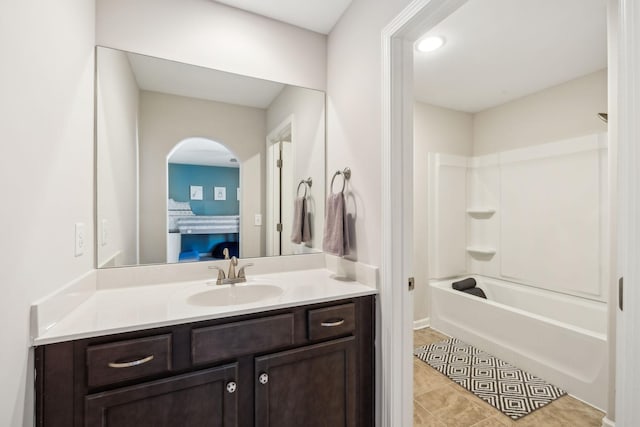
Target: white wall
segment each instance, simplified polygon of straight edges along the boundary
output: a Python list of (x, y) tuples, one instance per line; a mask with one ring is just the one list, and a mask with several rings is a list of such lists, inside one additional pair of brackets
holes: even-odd
[(255, 77), (323, 90), (326, 86), (326, 36), (233, 8), (208, 0), (96, 0), (96, 44)]
[[(268, 108), (266, 113), (267, 133), (271, 132), (289, 116), (293, 114), (293, 143), (294, 157), (293, 180), (293, 188), (295, 192), (301, 179), (313, 178), (313, 183), (307, 197), (308, 209), (311, 214), (311, 235), (312, 239), (308, 246), (322, 250), (322, 240), (324, 221), (325, 189), (324, 183), (325, 179), (325, 93), (287, 85)], [(286, 206), (283, 208), (293, 211), (293, 206)], [(290, 231), (284, 234), (284, 238), (289, 238)], [(300, 193), (303, 191), (301, 186)]]
[[(3, 199), (0, 220), (4, 226), (0, 242), (2, 298), (0, 304), (0, 338), (3, 346), (0, 352), (0, 426), (33, 426), (33, 352), (29, 350), (29, 307), (31, 302), (50, 293), (93, 268), (93, 81), (94, 59), (94, 2), (79, 0), (62, 0), (54, 2), (23, 0), (3, 3), (0, 7), (0, 50), (3, 56), (0, 71), (0, 153), (0, 171)], [(85, 254), (81, 257), (74, 257), (74, 222), (85, 222), (87, 234)]]
[(327, 76), (327, 182), (335, 171), (350, 167), (352, 175), (347, 188), (347, 210), (354, 218), (350, 239), (352, 252), (348, 258), (375, 265), (381, 265), (381, 220), (381, 188), (382, 184), (381, 165), (381, 119), (382, 115), (381, 104), (381, 31), (409, 2), (409, 0), (354, 0), (328, 37)]
[(429, 211), (428, 194), (428, 166), (427, 156), (429, 152), (465, 156), (470, 156), (472, 152), (473, 130), (473, 118), (471, 114), (434, 106), (417, 101), (414, 105), (414, 205), (414, 233), (416, 237), (413, 242), (414, 257), (413, 264), (413, 272), (415, 279), (414, 304), (414, 319), (418, 321), (429, 317), (428, 306), (429, 293), (428, 288), (428, 246), (432, 237), (428, 233), (428, 215)]
[[(474, 236), (481, 239), (488, 239), (490, 245), (497, 243), (499, 259), (493, 270), (508, 280), (558, 292), (603, 301), (607, 299), (608, 223), (607, 204), (607, 134), (594, 134), (523, 149), (512, 150), (500, 153), (498, 167), (499, 175), (497, 194), (499, 222), (495, 235)], [(495, 275), (481, 271), (471, 265), (469, 273)], [(483, 182), (482, 187), (489, 187), (489, 182)]]
[[(594, 134), (571, 139), (477, 157), (467, 157), (435, 154), (436, 161), (429, 164), (435, 196), (430, 199), (429, 214), (437, 219), (437, 227), (430, 227), (428, 238), (434, 245), (429, 247), (429, 273), (431, 278), (443, 278), (471, 274), (479, 274), (604, 302), (607, 298), (607, 262), (600, 262), (607, 259), (607, 173), (606, 134)], [(478, 248), (466, 254), (466, 247)], [(469, 215), (464, 211), (471, 208), (475, 209)]]
[[(422, 210), (427, 210), (426, 197), (420, 183), (426, 180), (426, 152), (468, 156), (478, 156), (552, 142), (606, 131), (606, 125), (597, 117), (597, 113), (607, 111), (607, 70), (602, 70), (475, 114), (458, 113), (416, 102), (414, 116), (414, 183), (414, 249), (415, 253), (414, 268), (417, 283), (414, 302), (414, 319), (420, 319), (428, 316), (427, 307), (428, 293), (420, 289), (420, 279), (428, 272), (418, 260), (424, 256), (429, 238), (424, 222), (418, 216)], [(469, 177), (470, 188), (477, 184), (477, 174), (492, 173), (486, 168), (476, 168)], [(500, 213), (496, 213), (489, 221), (480, 221), (495, 229)], [(425, 137), (447, 143), (432, 143), (426, 146)], [(478, 230), (471, 227), (467, 232), (473, 239)], [(494, 257), (497, 262), (501, 258), (499, 254)], [(469, 195), (479, 194), (476, 190)], [(477, 267), (473, 259), (470, 263)], [(483, 269), (484, 274), (491, 274)], [(488, 232), (483, 229), (480, 234)]]
[(98, 63), (96, 102), (96, 158), (100, 160), (96, 168), (98, 193), (96, 195), (96, 204), (99, 217), (97, 227), (97, 266), (107, 263), (112, 266), (121, 265), (134, 265), (138, 263), (137, 244), (138, 229), (137, 214), (138, 140), (137, 136), (139, 91), (131, 66), (125, 52), (109, 49), (101, 49), (97, 59)]
[(140, 125), (139, 130), (140, 162), (140, 263), (164, 263), (166, 258), (167, 221), (167, 156), (176, 144), (189, 137), (204, 137), (223, 144), (235, 154), (240, 162), (241, 208), (241, 223), (242, 257), (255, 257), (264, 254), (264, 227), (254, 226), (254, 213), (264, 213), (265, 203), (264, 195), (266, 115), (266, 110), (153, 92), (142, 91), (140, 99)]
[(474, 114), (474, 131), (473, 152), (475, 156), (540, 144), (591, 134), (599, 133), (607, 131), (606, 124), (597, 117), (597, 113), (607, 112), (607, 70), (602, 70), (478, 113)]

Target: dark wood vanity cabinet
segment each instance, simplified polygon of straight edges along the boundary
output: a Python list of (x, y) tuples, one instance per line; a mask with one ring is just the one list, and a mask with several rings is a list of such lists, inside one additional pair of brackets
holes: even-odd
[(185, 374), (86, 396), (85, 403), (84, 425), (91, 426), (128, 427), (151, 426), (207, 426), (226, 427), (238, 425), (238, 405), (236, 393), (230, 393), (227, 389), (237, 377), (237, 363)]
[(36, 425), (41, 427), (74, 426), (142, 427), (173, 426), (267, 426), (276, 427), (299, 426), (372, 426), (374, 422), (374, 295), (333, 302), (106, 336), (40, 346), (36, 348)]
[(359, 425), (356, 421), (356, 357), (355, 338), (348, 337), (279, 353), (255, 358), (255, 370), (258, 380), (255, 386), (255, 425), (259, 427), (336, 426), (352, 426)]

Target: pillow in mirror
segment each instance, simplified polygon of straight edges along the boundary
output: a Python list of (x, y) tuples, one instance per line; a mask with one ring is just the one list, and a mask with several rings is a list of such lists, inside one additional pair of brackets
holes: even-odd
[(168, 210), (182, 210), (191, 211), (190, 203), (188, 202), (180, 202), (176, 201), (169, 197), (168, 202)]

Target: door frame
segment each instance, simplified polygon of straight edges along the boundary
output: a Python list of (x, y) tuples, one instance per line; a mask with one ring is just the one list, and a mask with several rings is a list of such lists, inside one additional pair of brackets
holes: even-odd
[(408, 286), (408, 279), (412, 269), (413, 143), (413, 43), (425, 32), (464, 4), (468, 0), (414, 0), (392, 21), (382, 30), (382, 257), (380, 294), (382, 376), (380, 426), (413, 425), (412, 363), (413, 325), (413, 299)]
[[(632, 426), (640, 417), (640, 406), (636, 404), (640, 399), (640, 366), (637, 362), (640, 357), (640, 337), (634, 329), (640, 327), (640, 263), (640, 182), (640, 123), (638, 119), (640, 115), (640, 6), (635, 0), (619, 0), (613, 4), (617, 7), (617, 56), (616, 60), (617, 92), (617, 114), (614, 118), (618, 135), (618, 234), (618, 268), (620, 277), (624, 277), (624, 310), (617, 309), (616, 358), (615, 422), (620, 426)], [(612, 296), (618, 296), (617, 288)]]
[(265, 154), (266, 162), (266, 180), (265, 184), (266, 204), (266, 216), (264, 220), (265, 232), (265, 248), (268, 256), (272, 256), (273, 242), (275, 238), (275, 229), (274, 214), (276, 210), (274, 203), (274, 196), (272, 191), (273, 187), (274, 161), (270, 149), (275, 143), (280, 143), (285, 135), (290, 135), (291, 143), (291, 158), (293, 162), (295, 153), (293, 144), (294, 140), (295, 124), (294, 115), (290, 114), (269, 132), (266, 138)]
[[(381, 353), (380, 426), (411, 425), (413, 409), (412, 378), (412, 325), (413, 301), (406, 282), (411, 273), (413, 168), (412, 164), (413, 130), (412, 79), (413, 41), (463, 5), (468, 0), (414, 0), (382, 30), (382, 262), (380, 274)], [(616, 15), (609, 19), (617, 24), (614, 30), (615, 50), (609, 61), (616, 83), (610, 108), (615, 114), (608, 123), (617, 131), (618, 197), (618, 227), (611, 230), (618, 236), (620, 262), (613, 266), (625, 279), (625, 310), (610, 314), (610, 319), (616, 318), (617, 350), (610, 353), (615, 360), (610, 369), (617, 373), (615, 395), (615, 410), (610, 406), (604, 424), (611, 425), (616, 417), (620, 426), (632, 425), (632, 420), (640, 419), (640, 407), (632, 403), (640, 401), (640, 365), (634, 364), (640, 357), (640, 336), (633, 334), (634, 326), (640, 327), (640, 264), (626, 261), (640, 259), (640, 146), (631, 142), (640, 140), (640, 61), (640, 6), (632, 0), (608, 0), (608, 13)], [(617, 299), (617, 284), (611, 283), (610, 299)]]

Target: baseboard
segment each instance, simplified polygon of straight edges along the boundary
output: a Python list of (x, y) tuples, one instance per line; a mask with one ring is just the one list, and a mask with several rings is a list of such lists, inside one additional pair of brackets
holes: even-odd
[(416, 330), (426, 328), (430, 326), (430, 319), (431, 318), (427, 317), (422, 319), (416, 320), (413, 323), (413, 329)]
[(615, 423), (616, 422), (612, 421), (605, 416), (602, 420), (602, 427), (615, 427)]

